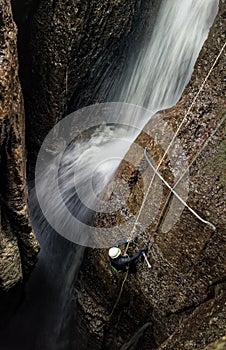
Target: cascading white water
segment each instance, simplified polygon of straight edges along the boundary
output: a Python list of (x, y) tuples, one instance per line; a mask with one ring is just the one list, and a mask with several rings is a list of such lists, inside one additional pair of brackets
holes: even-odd
[(140, 52), (131, 76), (127, 76), (121, 96), (121, 100), (142, 106), (154, 111), (171, 107), (178, 101), (186, 85), (190, 79), (197, 58), (201, 48), (208, 35), (209, 30), (217, 13), (219, 0), (163, 0), (154, 29), (151, 39), (146, 38), (145, 45)]
[[(89, 207), (95, 209), (95, 198), (90, 195), (90, 188), (86, 186), (91, 180), (94, 185), (94, 192), (100, 193), (110, 180), (130, 146), (140, 131), (155, 112), (175, 104), (180, 97), (182, 92), (190, 78), (196, 60), (217, 12), (218, 6), (218, 0), (163, 0), (152, 36), (145, 39), (145, 44), (140, 50), (135, 66), (131, 68), (132, 63), (128, 62), (128, 72), (133, 71), (132, 75), (125, 73), (125, 78), (122, 86), (116, 88), (121, 91), (120, 100), (148, 108), (151, 112), (142, 114), (136, 112), (136, 108), (130, 114), (126, 113), (116, 119), (122, 124), (134, 126), (130, 128), (116, 128), (103, 127), (99, 129), (99, 133), (95, 132), (87, 142), (79, 142), (65, 152), (60, 169), (61, 173), (57, 180), (61, 180), (61, 196), (68, 199), (69, 204), (76, 210), (78, 215), (82, 220), (86, 220), (86, 212), (79, 202), (77, 209), (74, 200), (74, 190), (82, 192), (82, 196)], [(33, 281), (42, 269), (43, 264), (48, 271), (48, 276), (53, 276), (53, 289), (57, 283), (58, 297), (49, 299), (47, 294), (47, 298), (44, 304), (43, 313), (54, 311), (54, 315), (65, 312), (62, 306), (63, 292), (71, 289), (73, 278), (67, 278), (74, 268), (74, 262), (70, 254), (63, 257), (52, 249), (47, 249), (53, 245), (48, 226), (41, 228), (42, 235), (47, 235), (47, 240), (43, 244), (49, 247), (42, 253), (37, 270), (33, 275)], [(41, 177), (37, 179), (36, 187), (38, 187), (39, 197), (46, 204), (48, 211), (53, 218), (62, 222), (62, 229), (67, 231), (67, 221), (70, 217), (64, 205), (58, 202), (58, 194), (55, 187), (55, 179), (52, 175), (54, 169), (58, 170), (58, 160), (52, 157), (52, 162)], [(42, 349), (56, 350), (58, 347), (54, 339), (49, 343), (49, 337), (53, 336), (52, 332), (54, 328), (54, 337), (59, 333), (59, 325), (62, 321), (62, 315), (57, 315), (54, 320), (50, 317), (45, 320), (45, 334), (40, 334), (43, 338)], [(39, 222), (36, 216), (36, 202), (31, 194), (30, 199), (31, 214), (38, 231)], [(64, 268), (51, 270), (52, 263), (55, 264), (55, 257), (51, 259), (51, 254), (55, 254), (59, 264), (63, 258), (63, 266), (68, 269), (65, 273)], [(35, 288), (31, 283), (27, 291), (28, 295), (35, 301), (32, 295), (36, 295)], [(45, 292), (48, 293), (48, 287), (43, 286)], [(73, 230), (81, 230), (76, 225)], [(65, 345), (64, 350), (71, 346)], [(39, 322), (43, 322), (40, 317)]]
[[(105, 187), (117, 169), (129, 148), (140, 132), (155, 113), (160, 110), (174, 105), (179, 99), (183, 90), (190, 79), (197, 58), (218, 10), (218, 0), (163, 0), (160, 9), (152, 35), (151, 39), (146, 38), (139, 54), (131, 75), (126, 73), (121, 90), (121, 101), (129, 103), (128, 111), (122, 106), (117, 104), (112, 117), (99, 118), (98, 113), (103, 114), (102, 110), (95, 106), (68, 117), (74, 120), (75, 129), (72, 122), (65, 118), (56, 128), (70, 129), (70, 132), (85, 130), (86, 123), (90, 127), (90, 120), (94, 121), (97, 125), (104, 121), (106, 123), (112, 122), (127, 125), (123, 128), (115, 126), (111, 128), (107, 125), (96, 130), (88, 141), (78, 141), (74, 146), (60, 152), (58, 157), (43, 162), (46, 150), (46, 143), (53, 144), (56, 133), (54, 129), (41, 149), (36, 169), (36, 189), (39, 202), (47, 219), (57, 232), (74, 242), (89, 246), (96, 246), (96, 241), (91, 240), (92, 232), (92, 227), (84, 224), (86, 220), (90, 223), (97, 204), (97, 196)], [(131, 66), (134, 62), (128, 64), (128, 72), (131, 72)], [(139, 108), (135, 105), (147, 108), (148, 112)], [(105, 246), (113, 243), (105, 240)], [(132, 220), (127, 230), (131, 230)], [(66, 147), (68, 141), (65, 136)], [(59, 181), (61, 185), (59, 191)], [(93, 183), (95, 188), (93, 192)]]

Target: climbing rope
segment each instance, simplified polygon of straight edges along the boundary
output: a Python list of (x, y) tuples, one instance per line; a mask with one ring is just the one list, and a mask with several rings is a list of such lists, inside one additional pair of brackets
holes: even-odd
[[(189, 170), (189, 169), (192, 165), (197, 159), (200, 154), (207, 145), (211, 138), (212, 138), (223, 123), (226, 118), (226, 116), (224, 116), (213, 132), (210, 136), (204, 143), (202, 147), (198, 151), (195, 155), (191, 162), (189, 164), (185, 171), (179, 176), (173, 187), (173, 189), (175, 189), (181, 181), (185, 175)], [(155, 232), (159, 226), (161, 222), (161, 220), (163, 216), (169, 201), (171, 196), (172, 192), (170, 192), (165, 202), (164, 206), (161, 211), (158, 221), (153, 229), (153, 232)]]
[(174, 191), (175, 185), (173, 189), (168, 183), (160, 174), (155, 168), (148, 157), (147, 152), (145, 147), (144, 154), (144, 155), (148, 163), (153, 170), (154, 172), (162, 181), (167, 187), (184, 206), (199, 220), (205, 224), (206, 224), (212, 228), (214, 230), (216, 230), (216, 228), (213, 224), (206, 220), (205, 220), (192, 209), (178, 194), (175, 190)]
[[(226, 45), (226, 42), (225, 42), (220, 51), (218, 55), (210, 69), (202, 84), (194, 98), (188, 110), (182, 120), (177, 130), (167, 148), (159, 163), (157, 167), (157, 171), (158, 171), (168, 152), (179, 133), (187, 117), (195, 103), (197, 99), (204, 87), (216, 64), (218, 61)], [(155, 174), (154, 175), (152, 181), (154, 180)]]
[(123, 290), (124, 286), (128, 276), (129, 270), (130, 269), (128, 269), (123, 280), (119, 294), (112, 310), (109, 316), (109, 318), (111, 318), (120, 300)]
[(148, 327), (149, 328), (152, 324), (153, 323), (147, 322), (133, 335), (129, 341), (130, 342), (125, 343), (120, 349), (121, 350), (128, 350), (137, 349), (138, 344), (140, 339), (144, 334), (144, 333)]
[[(146, 156), (146, 158), (153, 169), (154, 170), (154, 174), (151, 180), (147, 191), (140, 208), (137, 216), (131, 233), (128, 238), (128, 242), (124, 254), (126, 254), (128, 250), (130, 244), (136, 231), (136, 228), (145, 203), (148, 195), (152, 186), (154, 179), (156, 175), (161, 176), (158, 171), (166, 156), (173, 143), (181, 129), (185, 121), (193, 106), (204, 87), (215, 66), (224, 50), (226, 46), (226, 41), (220, 51), (209, 71), (200, 88), (193, 100), (188, 110), (178, 128), (166, 150), (159, 163), (156, 169), (155, 169), (150, 161)], [(161, 221), (162, 214), (164, 211), (167, 205), (171, 195), (173, 193), (198, 219), (207, 224), (213, 229), (215, 230), (215, 226), (211, 223), (203, 219), (191, 208), (183, 200), (174, 190), (180, 182), (190, 167), (195, 161), (199, 155), (206, 146), (210, 139), (216, 132), (222, 124), (226, 117), (224, 117), (212, 134), (211, 137), (206, 140), (203, 146), (196, 154), (187, 168), (179, 178), (176, 182), (173, 187), (170, 187), (168, 183), (161, 177), (162, 180), (165, 184), (170, 189), (170, 193), (161, 212), (160, 218), (156, 226), (157, 227)], [(125, 283), (128, 277), (129, 269), (127, 271), (121, 286), (120, 291), (109, 318), (111, 318), (118, 304), (122, 294)]]
[[(147, 191), (140, 208), (137, 216), (131, 233), (128, 238), (128, 243), (125, 251), (125, 255), (129, 247), (130, 243), (131, 242), (136, 231), (136, 227), (137, 225), (142, 212), (147, 198), (154, 181), (156, 174), (158, 171), (166, 156), (173, 143), (178, 135), (181, 129), (187, 118), (187, 117), (195, 103), (198, 97), (203, 89), (213, 70), (220, 57), (224, 50), (226, 46), (226, 42), (225, 42), (211, 67), (202, 84), (194, 98), (188, 110), (182, 120), (177, 130), (160, 160), (159, 164), (157, 166), (156, 171), (153, 176), (148, 187)], [(214, 224), (212, 227), (213, 228)]]

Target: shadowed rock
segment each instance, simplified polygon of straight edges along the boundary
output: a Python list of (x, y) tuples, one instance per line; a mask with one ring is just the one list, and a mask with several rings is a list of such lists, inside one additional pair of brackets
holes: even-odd
[(10, 0), (2, 0), (0, 6), (0, 114), (0, 217), (0, 287), (7, 290), (13, 286), (23, 278), (23, 274), (29, 272), (34, 264), (38, 249), (38, 244), (32, 231), (29, 219), (27, 204), (27, 192), (25, 178), (25, 167), (26, 163), (25, 150), (25, 126), (23, 100), (18, 74), (17, 41), (17, 29), (12, 17)]
[[(77, 288), (78, 292), (77, 304), (79, 312), (78, 316), (86, 319), (83, 329), (90, 333), (90, 339), (96, 339), (96, 349), (114, 349), (129, 341), (130, 337), (136, 332), (139, 322), (151, 322), (152, 328), (145, 333), (141, 349), (202, 349), (225, 334), (225, 270), (226, 258), (224, 253), (226, 224), (224, 215), (225, 205), (223, 200), (225, 191), (225, 155), (223, 156), (225, 145), (225, 103), (224, 80), (225, 50), (221, 56), (202, 92), (190, 110), (187, 120), (179, 135), (189, 163), (201, 148), (202, 141), (207, 139), (220, 123), (218, 130), (190, 167), (190, 186), (188, 204), (201, 215), (213, 223), (218, 228), (214, 231), (198, 221), (188, 210), (184, 210), (177, 224), (166, 233), (162, 231), (163, 215), (157, 228), (157, 233), (149, 253), (149, 258), (153, 266), (152, 270), (148, 270), (145, 265), (139, 262), (137, 275), (129, 275), (124, 287), (120, 301), (111, 319), (108, 318), (121, 288), (123, 277), (110, 272), (107, 251), (89, 250), (81, 270)], [(176, 130), (192, 102), (225, 41), (224, 33), (222, 29), (225, 25), (225, 3), (220, 0), (220, 10), (206, 42), (200, 54), (191, 80), (178, 105), (162, 113), (162, 118)], [(158, 162), (161, 156), (153, 142), (141, 134), (138, 138), (139, 144), (149, 149)], [(150, 231), (139, 235), (140, 247), (151, 242), (151, 231), (155, 223), (151, 223)], [(166, 179), (171, 182), (170, 169), (166, 161), (160, 170)], [(131, 169), (122, 166), (116, 175), (120, 178), (124, 169), (124, 178), (131, 177)], [(132, 191), (139, 200), (140, 187), (134, 183)], [(92, 301), (87, 319), (87, 310), (84, 306), (89, 297)], [(138, 154), (133, 154), (132, 147), (129, 154), (137, 160)], [(143, 160), (143, 152), (140, 154), (140, 170)], [(96, 335), (97, 324), (102, 331)], [(135, 214), (137, 203), (133, 201)]]

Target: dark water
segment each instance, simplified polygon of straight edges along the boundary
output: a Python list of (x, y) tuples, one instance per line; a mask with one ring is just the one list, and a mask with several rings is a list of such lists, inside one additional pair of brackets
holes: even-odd
[[(72, 316), (70, 305), (73, 299), (74, 293), (73, 287), (83, 256), (84, 248), (71, 243), (55, 233), (51, 227), (44, 220), (40, 212), (36, 207), (33, 213), (33, 226), (41, 246), (41, 250), (38, 262), (30, 278), (27, 282), (24, 289), (22, 288), (12, 291), (7, 300), (9, 300), (8, 304), (1, 316), (7, 321), (1, 325), (0, 334), (0, 349), (5, 350), (43, 350), (70, 349), (70, 338), (67, 332), (71, 331), (64, 325), (68, 325)], [(16, 298), (14, 307), (13, 304), (14, 298)], [(35, 208), (31, 205), (31, 211)]]

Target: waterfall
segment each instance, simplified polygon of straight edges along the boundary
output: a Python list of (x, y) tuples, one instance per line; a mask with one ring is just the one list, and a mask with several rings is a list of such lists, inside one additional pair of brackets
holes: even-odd
[(133, 62), (132, 74), (127, 76), (123, 86), (120, 100), (139, 105), (147, 108), (151, 110), (156, 111), (171, 107), (177, 103), (186, 85), (189, 81), (202, 46), (208, 35), (210, 27), (217, 13), (219, 2), (214, 0), (164, 0), (161, 5), (155, 26), (150, 41), (147, 37), (141, 50), (134, 67)]
[[(36, 172), (36, 190), (38, 199), (45, 216), (53, 228), (63, 236), (76, 243), (89, 246), (95, 246), (96, 242), (93, 238), (92, 218), (96, 208), (96, 198), (110, 181), (129, 148), (140, 132), (156, 112), (163, 109), (174, 105), (179, 99), (191, 76), (197, 58), (218, 10), (218, 0), (163, 0), (161, 6), (151, 38), (145, 37), (134, 66), (134, 59), (128, 59), (127, 68), (118, 84), (117, 91), (121, 91), (119, 95), (121, 103), (91, 106), (73, 114), (66, 118), (50, 134), (50, 140), (44, 143), (39, 159), (42, 166)], [(63, 290), (73, 290), (72, 279), (67, 280), (66, 276), (75, 268), (70, 259), (76, 252), (72, 250), (72, 256), (66, 248), (65, 255), (58, 258), (58, 262), (64, 259), (65, 269), (65, 275), (61, 272), (60, 276)], [(65, 139), (65, 131), (68, 137), (74, 133), (78, 135), (88, 132), (88, 136), (76, 138), (77, 142)], [(63, 145), (57, 156), (51, 155), (49, 149), (59, 144)], [(30, 201), (34, 222), (39, 222), (35, 218), (35, 210), (32, 195)], [(44, 254), (41, 263), (48, 264), (52, 255)], [(52, 245), (51, 234), (43, 245)], [(62, 315), (58, 315), (57, 322), (62, 323)], [(61, 287), (60, 298), (64, 299)], [(63, 124), (63, 134), (59, 131)], [(57, 312), (63, 312), (61, 307)], [(108, 115), (110, 109), (112, 114)]]
[[(59, 234), (75, 243), (92, 247), (105, 247), (111, 245), (118, 238), (117, 234), (128, 237), (136, 220), (135, 216), (126, 216), (126, 225), (118, 230), (93, 228), (92, 224), (93, 218), (101, 205), (98, 197), (112, 178), (131, 145), (148, 122), (152, 119), (152, 128), (157, 134), (158, 141), (165, 150), (173, 137), (172, 131), (164, 130), (164, 136), (161, 135), (161, 125), (157, 131), (156, 125), (161, 124), (159, 120), (153, 118), (157, 111), (173, 106), (179, 99), (191, 76), (197, 58), (218, 10), (218, 0), (163, 0), (161, 6), (151, 38), (145, 38), (135, 63), (133, 58), (127, 62), (127, 68), (116, 90), (121, 91), (119, 99), (123, 102), (94, 105), (75, 112), (65, 118), (54, 127), (48, 135), (40, 150), (36, 168), (36, 190), (39, 203), (48, 222)], [(185, 170), (185, 164), (178, 164), (183, 156), (183, 150), (180, 144), (175, 142), (175, 153), (171, 149), (170, 160), (177, 158), (173, 165), (173, 169), (178, 176)], [(177, 189), (180, 196), (186, 201), (188, 190), (188, 179), (183, 182)], [(120, 198), (110, 206), (108, 213), (114, 216), (114, 207), (120, 202)], [(51, 157), (53, 145), (57, 145), (57, 152)], [(151, 222), (150, 218), (142, 216), (142, 225), (144, 220)], [(167, 219), (169, 223), (175, 222), (177, 218)], [(179, 214), (183, 211), (183, 206), (177, 209)], [(78, 139), (72, 139), (76, 134)]]

